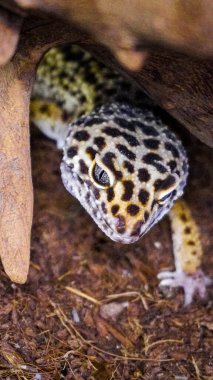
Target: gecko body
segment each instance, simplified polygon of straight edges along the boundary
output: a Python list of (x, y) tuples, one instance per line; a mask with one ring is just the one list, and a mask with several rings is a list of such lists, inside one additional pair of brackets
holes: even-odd
[[(56, 140), (59, 148), (63, 148), (63, 158), (61, 166), (62, 180), (67, 190), (76, 197), (98, 225), (112, 240), (127, 244), (135, 242), (168, 213), (177, 199), (182, 196), (188, 174), (188, 162), (186, 152), (179, 138), (161, 118), (156, 108), (145, 101), (143, 94), (135, 92), (132, 96), (131, 87), (125, 79), (95, 60), (87, 53), (76, 47), (63, 47), (58, 49), (53, 49), (47, 54), (38, 70), (31, 106), (31, 119), (46, 135)], [(195, 240), (195, 250), (186, 249), (185, 255), (174, 242), (176, 266), (189, 276), (198, 270), (202, 253), (201, 247), (197, 244), (198, 236), (191, 231), (187, 234), (184, 228), (179, 239)], [(186, 294), (188, 289), (177, 281), (177, 276), (166, 274), (161, 277), (163, 284), (173, 285), (183, 286)], [(185, 303), (190, 303), (195, 291), (201, 293), (196, 285)], [(188, 272), (184, 265), (186, 255), (191, 264), (191, 268)], [(173, 222), (181, 219), (175, 210), (172, 217)], [(204, 275), (201, 275), (202, 286), (208, 285)], [(180, 225), (184, 226), (184, 219)]]

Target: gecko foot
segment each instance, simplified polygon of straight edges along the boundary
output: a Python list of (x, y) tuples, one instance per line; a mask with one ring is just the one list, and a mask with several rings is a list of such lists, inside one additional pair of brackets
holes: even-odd
[(157, 277), (160, 281), (159, 286), (161, 287), (165, 286), (174, 287), (182, 287), (184, 291), (184, 306), (189, 305), (192, 301), (195, 294), (198, 293), (201, 298), (205, 298), (206, 292), (206, 287), (212, 283), (211, 279), (203, 273), (203, 271), (199, 269), (195, 273), (191, 274), (186, 273), (183, 271), (179, 270), (173, 272), (167, 271), (160, 272)]

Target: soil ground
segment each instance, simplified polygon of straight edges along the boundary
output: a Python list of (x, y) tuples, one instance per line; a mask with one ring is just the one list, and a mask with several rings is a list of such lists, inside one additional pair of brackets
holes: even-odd
[[(10, 283), (1, 266), (0, 293), (0, 379), (72, 380), (111, 380), (115, 379), (130, 380), (174, 379), (179, 380), (197, 379), (202, 380), (210, 379), (213, 372), (212, 349), (213, 345), (212, 328), (213, 330), (211, 288), (206, 300), (195, 299), (191, 307), (183, 308), (183, 294), (181, 290), (159, 290), (156, 275), (163, 268), (173, 268), (173, 262), (170, 227), (168, 217), (154, 227), (145, 237), (135, 244), (125, 246), (112, 242), (102, 233), (76, 200), (67, 193), (61, 182), (59, 168), (61, 153), (57, 151), (53, 143), (45, 138), (37, 131), (33, 131), (32, 145), (33, 163), (33, 177), (35, 193), (34, 218), (32, 233), (31, 262), (28, 282), (23, 286)], [(203, 270), (211, 276), (212, 272), (213, 226), (212, 169), (213, 155), (211, 150), (196, 141), (191, 157), (192, 170), (186, 196), (188, 202), (199, 225), (205, 254), (203, 264)]]

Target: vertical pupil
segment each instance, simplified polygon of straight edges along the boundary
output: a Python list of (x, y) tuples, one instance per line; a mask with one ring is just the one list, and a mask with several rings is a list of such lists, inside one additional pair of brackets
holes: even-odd
[(100, 181), (101, 181), (105, 172), (104, 170), (101, 170), (99, 176)]

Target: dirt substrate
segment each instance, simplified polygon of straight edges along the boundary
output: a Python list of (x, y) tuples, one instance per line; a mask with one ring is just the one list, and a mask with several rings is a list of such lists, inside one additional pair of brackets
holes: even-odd
[[(182, 308), (183, 296), (182, 290), (166, 291), (162, 292), (158, 289), (156, 275), (160, 269), (173, 267), (170, 227), (167, 217), (157, 225), (142, 239), (134, 245), (125, 246), (111, 242), (96, 226), (77, 201), (70, 197), (61, 183), (59, 168), (61, 154), (55, 149), (54, 144), (41, 135), (38, 131), (33, 131), (32, 147), (33, 153), (33, 173), (35, 193), (34, 220), (32, 235), (32, 246), (30, 272), (27, 283), (21, 286), (13, 284), (8, 280), (1, 266), (0, 295), (0, 379), (33, 379), (37, 380), (58, 379), (88, 380), (139, 379), (174, 379), (178, 380), (199, 379), (210, 379), (213, 372), (212, 365), (212, 340), (211, 289), (206, 301), (195, 300), (192, 306), (186, 309)], [(211, 275), (213, 242), (213, 207), (211, 173), (213, 156), (209, 148), (197, 143), (194, 150), (191, 154), (193, 170), (186, 196), (200, 227), (205, 255), (203, 267), (206, 272)]]

